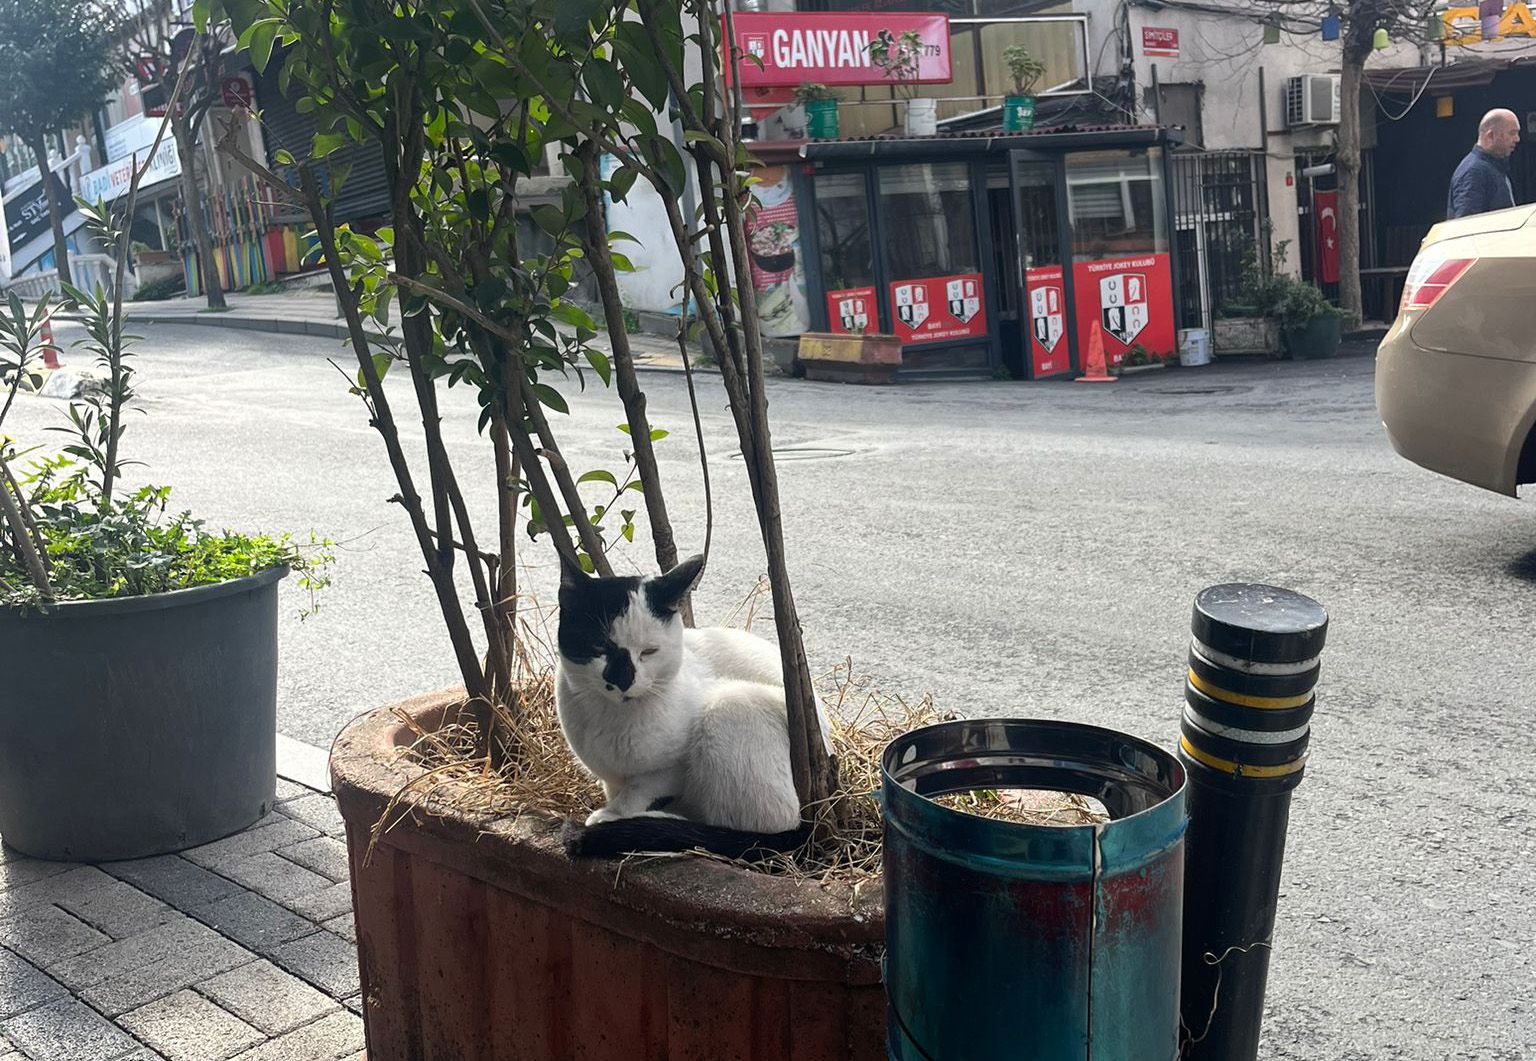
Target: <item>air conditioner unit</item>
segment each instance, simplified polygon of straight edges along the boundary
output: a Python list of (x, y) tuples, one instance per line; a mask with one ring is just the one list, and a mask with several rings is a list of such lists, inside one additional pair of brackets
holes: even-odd
[(1341, 110), (1340, 101), (1340, 76), (1335, 74), (1299, 75), (1287, 79), (1285, 86), (1285, 112), (1288, 128), (1338, 124)]

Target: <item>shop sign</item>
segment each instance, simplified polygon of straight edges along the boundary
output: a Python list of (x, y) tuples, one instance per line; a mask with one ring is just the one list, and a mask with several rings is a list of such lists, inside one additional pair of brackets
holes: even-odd
[(877, 322), (876, 290), (872, 287), (865, 287), (827, 292), (829, 331), (842, 334), (861, 334), (871, 331), (878, 331)]
[[(82, 178), (80, 195), (88, 202), (113, 201), (128, 191), (138, 155), (131, 154), (90, 172)], [(182, 171), (175, 142), (166, 135), (141, 181), (141, 188), (147, 188), (159, 182), (179, 175)]]
[(11, 255), (8, 234), (8, 227), (5, 221), (3, 190), (3, 182), (0, 182), (0, 281), (8, 280), (12, 272)]
[[(42, 182), (38, 181), (15, 195), (3, 205), (4, 223), (11, 248), (20, 250), (50, 229), (51, 221), (46, 190)], [(67, 205), (71, 200), (57, 174), (51, 174), (55, 192), (62, 209), (68, 209)]]
[(1142, 28), (1142, 49), (1145, 57), (1162, 57), (1179, 59), (1179, 30), (1175, 28), (1146, 26)]
[(243, 107), (250, 108), (253, 104), (254, 92), (252, 82), (248, 75), (241, 73), (222, 78), (220, 84), (221, 101), (224, 107), (232, 109)]
[(744, 88), (793, 87), (806, 82), (830, 85), (864, 85), (888, 83), (887, 75), (870, 59), (869, 44), (883, 35), (898, 37), (909, 31), (917, 32), (924, 44), (916, 83), (949, 83), (952, 79), (948, 15), (915, 13), (778, 13), (740, 12), (733, 16), (737, 61), (734, 67)]
[(1107, 367), (1114, 367), (1137, 345), (1155, 356), (1168, 357), (1176, 352), (1169, 256), (1165, 253), (1101, 261), (1077, 262), (1073, 270), (1079, 341), (1086, 345), (1094, 328), (1098, 328), (1103, 336)]
[(1536, 38), (1536, 19), (1527, 2), (1504, 3), (1504, 0), (1484, 0), (1479, 5), (1450, 7), (1443, 14), (1445, 44), (1467, 46), (1509, 37)]
[(1032, 378), (1039, 378), (1071, 370), (1069, 348), (1066, 339), (1066, 305), (1063, 268), (1059, 265), (1029, 268), (1026, 273), (1030, 307), (1030, 345), (1033, 367)]
[(894, 333), (906, 344), (982, 338), (987, 333), (982, 279), (979, 274), (962, 274), (926, 279), (894, 281), (890, 286)]

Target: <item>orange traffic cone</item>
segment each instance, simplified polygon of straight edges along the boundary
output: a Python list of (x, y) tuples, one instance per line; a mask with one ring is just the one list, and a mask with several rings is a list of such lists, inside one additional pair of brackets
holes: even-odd
[(48, 370), (57, 370), (61, 367), (58, 358), (59, 349), (54, 341), (50, 317), (43, 320), (41, 335), (43, 342), (43, 350), (44, 368)]
[(1086, 370), (1086, 374), (1078, 377), (1076, 382), (1115, 382), (1116, 378), (1107, 373), (1105, 353), (1102, 330), (1099, 323), (1096, 319), (1092, 325), (1090, 336)]

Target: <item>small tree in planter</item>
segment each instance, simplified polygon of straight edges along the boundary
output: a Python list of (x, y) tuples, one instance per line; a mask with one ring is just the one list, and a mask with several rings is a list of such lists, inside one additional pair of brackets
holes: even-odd
[[(716, 350), (766, 552), (785, 684), (794, 782), (808, 818), (825, 821), (837, 804), (837, 767), (824, 746), (789, 579), (769, 424), (763, 350), (745, 226), (751, 179), (732, 110), (716, 88), (721, 11), (707, 0), (579, 9), (549, 0), (513, 6), (479, 0), (405, 7), (390, 0), (357, 0), (343, 9), (292, 0), (253, 0), (230, 9), (241, 41), (270, 34), (286, 48), (282, 76), (318, 120), (314, 144), (291, 157), (302, 183), (288, 189), (256, 159), (241, 158), (279, 191), (307, 205), (345, 314), (358, 373), (354, 384), (385, 447), (461, 666), (465, 688), (384, 711), (339, 737), (332, 768), (349, 832), (371, 1056), (538, 1056), (533, 1042), (548, 1033), (615, 1058), (688, 1048), (707, 1054), (751, 1034), (734, 1016), (747, 997), (809, 1057), (879, 1057), (884, 1015), (875, 952), (882, 930), (871, 896), (703, 862), (627, 868), (617, 889), (610, 867), (570, 862), (559, 848), (550, 792), (570, 767), (548, 716), (548, 676), (530, 663), (511, 576), (519, 532), (529, 525), (565, 558), (606, 574), (611, 498), (596, 506), (577, 489), (585, 483), (628, 483), (629, 477), (567, 467), (550, 421), (566, 407), (560, 389), (586, 369), (619, 382), (632, 442), (653, 438), (630, 359), (614, 274), (630, 267), (601, 217), (605, 198), (624, 199), (640, 180), (658, 190), (699, 321), (683, 321), (681, 348), (702, 328)], [(332, 225), (320, 172), (335, 143), (376, 141), (385, 152), (394, 224), (371, 240)], [(477, 536), (456, 463), (441, 442), (439, 388), (474, 387), (496, 498), (496, 536)], [(459, 742), (468, 732), (479, 745), (471, 770), (499, 778), (494, 805), (507, 816), (466, 814), (421, 791), (429, 770), (399, 756), (403, 744)], [(532, 213), (556, 249), (532, 256), (517, 241), (518, 182), (552, 143), (572, 181), (559, 202)], [(385, 373), (405, 374), (425, 428), (425, 478), (406, 459)], [(635, 447), (635, 468), (663, 569), (675, 561), (658, 472)], [(603, 300), (613, 359), (591, 348), (592, 322), (565, 298), (578, 267), (590, 268)], [(583, 1007), (614, 981), (651, 986), (593, 1018)], [(401, 309), (400, 335), (377, 341), (363, 323), (391, 326), (391, 304)], [(655, 118), (671, 105), (684, 128), (681, 147)], [(700, 216), (687, 217), (679, 204), (690, 179), (700, 191)], [(452, 570), (463, 561), (476, 599), (466, 608)], [(698, 1006), (668, 1006), (693, 991)]]
[(1036, 104), (1033, 89), (1045, 72), (1045, 65), (1031, 54), (1024, 45), (1013, 45), (1004, 49), (1002, 57), (1014, 84), (1014, 92), (1004, 100), (1004, 129), (1008, 131), (1027, 131), (1033, 127)]
[[(71, 403), (64, 451), (18, 472), (18, 453), (0, 433), (0, 637), (9, 657), (0, 709), (0, 832), (8, 845), (39, 857), (90, 860), (136, 858), (206, 842), (246, 827), (269, 810), (275, 794), (276, 582), (295, 567), (315, 589), (324, 578), (309, 557), (286, 538), (209, 532), (187, 513), (172, 514), (167, 487), (124, 488), (120, 447), (135, 394), (131, 335), (125, 335), (121, 301), (130, 241), (126, 227), (147, 162), (135, 171), (121, 210), (78, 203), (94, 235), (115, 251), (116, 269), (112, 290), (66, 288), (67, 302), (84, 316), (87, 347), (104, 373), (104, 392)], [(0, 344), (21, 376), (40, 352), (47, 303), (29, 314), (14, 295), (0, 310)], [(1, 421), (15, 398), (14, 384), (0, 407)]]
[(883, 72), (887, 78), (894, 82), (893, 90), (898, 97), (906, 100), (905, 126), (908, 136), (927, 136), (936, 133), (936, 100), (917, 97), (921, 73), (921, 63), (926, 46), (916, 30), (906, 30), (898, 36), (882, 30), (868, 45), (871, 62)]

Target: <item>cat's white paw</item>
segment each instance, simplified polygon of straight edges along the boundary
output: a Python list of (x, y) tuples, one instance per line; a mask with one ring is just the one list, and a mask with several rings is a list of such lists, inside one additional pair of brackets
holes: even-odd
[(585, 824), (590, 827), (605, 822), (619, 819), (624, 816), (620, 814), (611, 806), (606, 806), (593, 812), (587, 817)]

